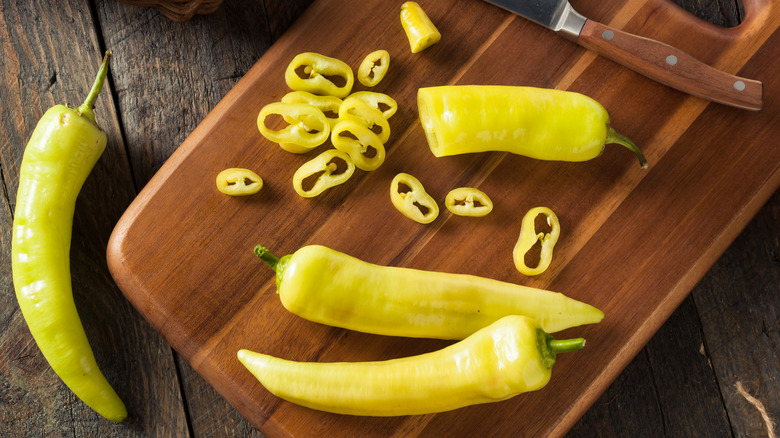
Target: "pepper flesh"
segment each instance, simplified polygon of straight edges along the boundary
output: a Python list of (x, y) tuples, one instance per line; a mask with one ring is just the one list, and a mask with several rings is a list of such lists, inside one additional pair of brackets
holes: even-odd
[(350, 98), (359, 98), (374, 108), (381, 112), (385, 119), (388, 119), (394, 115), (397, 111), (398, 106), (396, 101), (393, 98), (386, 94), (372, 91), (358, 91), (349, 95)]
[(312, 52), (304, 52), (295, 56), (288, 66), (285, 72), (285, 80), (290, 89), (297, 91), (305, 91), (320, 95), (329, 95), (343, 98), (350, 94), (354, 81), (354, 74), (349, 65), (338, 59)]
[(255, 173), (248, 169), (240, 168), (229, 168), (220, 172), (216, 178), (216, 184), (219, 191), (230, 196), (246, 196), (254, 194), (258, 192), (262, 189), (263, 183), (262, 179)]
[(441, 38), (441, 34), (419, 4), (411, 1), (406, 1), (401, 7), (400, 19), (410, 45), (410, 49), (412, 53), (417, 53), (429, 47), (438, 42)]
[(20, 309), (37, 344), (51, 367), (68, 387), (82, 400), (99, 414), (112, 421), (122, 421), (128, 416), (125, 406), (99, 369), (78, 315), (73, 296), (69, 261), (73, 221), (76, 199), (87, 177), (106, 147), (106, 135), (96, 124), (92, 107), (103, 86), (111, 54), (108, 50), (89, 96), (77, 110), (60, 104), (50, 108), (39, 121), (26, 147), (20, 169), (19, 182), (13, 227), (12, 248), (12, 262), (13, 280)]
[(353, 120), (362, 123), (378, 136), (383, 144), (389, 140), (390, 132), (389, 124), (387, 120), (379, 109), (373, 107), (362, 99), (354, 97), (347, 97), (343, 102), (339, 109), (339, 120)]
[[(291, 91), (281, 98), (281, 102), (288, 103), (298, 103), (311, 105), (322, 111), (331, 128), (333, 127), (338, 120), (338, 114), (339, 108), (343, 100), (334, 96), (320, 96), (304, 91)], [(294, 123), (294, 119), (285, 116), (285, 120), (289, 123)]]
[(417, 415), (447, 411), (466, 406), (505, 400), (522, 393), (542, 389), (549, 381), (556, 354), (582, 349), (585, 342), (580, 338), (557, 341), (542, 331), (533, 319), (510, 314), (459, 342), (434, 352), (403, 358), (372, 362), (342, 362), (322, 363), (290, 361), (242, 349), (237, 354), (239, 360), (271, 393), (288, 401), (314, 409), (341, 414), (375, 416)]
[(359, 67), (357, 76), (360, 83), (368, 87), (374, 87), (382, 80), (388, 71), (390, 58), (389, 57), (389, 53), (385, 50), (378, 50), (368, 54)]
[[(258, 115), (257, 124), (260, 133), (268, 140), (279, 143), (280, 147), (289, 152), (301, 154), (309, 151), (324, 143), (330, 136), (330, 125), (324, 113), (314, 106), (302, 103), (273, 102), (264, 106)], [(274, 115), (281, 116), (288, 125), (277, 129), (267, 126), (267, 121)]]
[(398, 211), (410, 219), (422, 224), (427, 224), (435, 220), (439, 213), (439, 208), (435, 200), (427, 193), (419, 180), (413, 176), (406, 173), (398, 173), (391, 182), (390, 191), (391, 201)]
[[(344, 183), (351, 177), (354, 172), (355, 166), (350, 157), (347, 153), (333, 149), (329, 149), (304, 164), (297, 170), (293, 176), (293, 185), (294, 189), (301, 197), (308, 198), (317, 196), (326, 190), (333, 187)], [(315, 180), (310, 187), (305, 186), (310, 178)]]
[(377, 135), (364, 125), (353, 120), (341, 120), (334, 127), (331, 133), (331, 142), (335, 148), (348, 154), (351, 158), (357, 168), (366, 171), (372, 171), (378, 168), (384, 162), (386, 150), (381, 140)]
[(483, 192), (475, 188), (466, 187), (462, 187), (451, 190), (445, 198), (445, 205), (448, 210), (454, 214), (462, 216), (475, 217), (484, 217), (492, 211), (493, 207), (492, 200)]
[[(534, 276), (542, 273), (550, 266), (553, 255), (553, 249), (560, 235), (560, 223), (557, 217), (553, 211), (546, 207), (535, 207), (527, 212), (522, 221), (520, 234), (517, 242), (513, 250), (513, 257), (514, 263), (518, 271), (527, 276)], [(541, 245), (538, 265), (534, 267), (527, 266), (525, 259), (526, 254), (537, 244), (538, 241)], [(538, 215), (544, 215), (551, 229), (549, 233), (536, 232), (535, 222)]]
[(617, 143), (626, 147), (636, 154), (643, 169), (648, 164), (640, 150), (630, 140), (616, 132), (609, 125), (609, 114), (602, 105), (590, 97), (577, 93), (559, 90), (528, 87), (467, 85), (423, 88), (418, 89), (418, 110), (430, 149), (438, 157), (458, 154), (491, 151), (503, 151), (543, 160), (553, 160), (578, 162), (593, 159), (601, 154), (606, 143)]
[(294, 314), (311, 321), (362, 332), (393, 336), (447, 339), (462, 339), (508, 315), (521, 315), (537, 319), (545, 332), (552, 333), (580, 325), (600, 322), (604, 315), (599, 309), (558, 293), (471, 275), (445, 273), (371, 264), (323, 246), (311, 245), (278, 259), (261, 245), (255, 248), (255, 254), (276, 271), (277, 291), (284, 307)]

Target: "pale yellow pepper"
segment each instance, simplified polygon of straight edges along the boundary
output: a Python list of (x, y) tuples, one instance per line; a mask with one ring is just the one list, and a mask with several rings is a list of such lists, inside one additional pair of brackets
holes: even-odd
[(385, 143), (389, 140), (390, 134), (390, 128), (387, 119), (381, 111), (360, 98), (350, 96), (343, 101), (339, 109), (339, 120), (353, 120), (363, 124), (379, 136), (380, 140)]
[(230, 196), (246, 196), (254, 194), (260, 191), (263, 186), (263, 179), (251, 170), (243, 168), (228, 168), (220, 172), (216, 178), (216, 184), (219, 191)]
[(605, 315), (599, 309), (559, 293), (472, 275), (437, 272), (372, 264), (320, 245), (311, 245), (300, 248), (295, 253), (278, 258), (267, 249), (259, 245), (254, 248), (255, 254), (276, 272), (277, 291), (284, 307), (296, 315), (315, 322), (362, 332), (382, 335), (447, 339), (462, 339), (508, 315), (522, 315), (537, 320), (544, 331), (552, 333), (576, 326), (600, 322)]
[(314, 197), (319, 195), (326, 190), (335, 186), (345, 183), (353, 174), (355, 169), (355, 165), (347, 153), (334, 149), (328, 149), (309, 161), (305, 163), (297, 169), (293, 176), (293, 185), (294, 189), (301, 197), (308, 198)]
[(471, 335), (463, 340), (440, 350), (415, 356), (376, 362), (296, 362), (242, 349), (237, 354), (239, 361), (273, 394), (291, 402), (314, 409), (340, 414), (370, 416), (394, 416), (438, 413), (472, 405), (506, 400), (519, 394), (543, 388), (551, 378), (551, 370), (557, 354), (579, 350), (585, 346), (585, 340), (581, 338), (556, 340), (539, 328), (535, 319), (512, 315), (503, 318)]
[(436, 202), (425, 190), (422, 184), (418, 179), (411, 175), (406, 173), (399, 173), (392, 179), (390, 187), (390, 196), (392, 204), (405, 216), (421, 224), (427, 224), (435, 220), (439, 213), (439, 208)]
[[(257, 124), (260, 133), (268, 140), (279, 143), (280, 147), (288, 152), (300, 154), (314, 149), (326, 141), (330, 134), (330, 124), (322, 111), (312, 105), (301, 103), (274, 102), (264, 106), (258, 115)], [(273, 116), (278, 116), (285, 122), (284, 126), (269, 126), (269, 120), (273, 121)]]
[(380, 111), (385, 118), (388, 119), (396, 113), (398, 108), (398, 104), (393, 98), (386, 94), (372, 91), (359, 91), (351, 94), (347, 97), (353, 98), (352, 97), (361, 99), (372, 107)]
[(338, 59), (312, 52), (304, 52), (295, 56), (288, 66), (285, 72), (285, 80), (290, 89), (297, 91), (305, 91), (320, 95), (329, 95), (343, 98), (350, 94), (354, 83), (354, 74), (349, 65)]
[(483, 192), (475, 188), (466, 187), (462, 187), (451, 190), (445, 198), (445, 205), (448, 210), (454, 214), (462, 216), (475, 217), (483, 217), (490, 213), (493, 209), (493, 201)]
[(420, 88), (417, 95), (419, 115), (431, 151), (438, 157), (459, 154), (492, 151), (503, 151), (543, 160), (582, 161), (593, 159), (601, 154), (606, 143), (618, 143), (635, 153), (644, 168), (648, 163), (636, 145), (609, 126), (609, 114), (601, 104), (590, 97), (577, 93), (560, 90), (513, 86), (491, 86), (465, 85)]
[(360, 83), (367, 87), (375, 87), (384, 78), (389, 68), (390, 58), (389, 53), (385, 50), (378, 50), (367, 55), (358, 68), (357, 78)]
[(384, 162), (386, 153), (384, 145), (378, 135), (373, 132), (366, 126), (354, 120), (347, 119), (339, 121), (334, 127), (331, 133), (331, 142), (335, 148), (348, 154), (351, 158), (357, 168), (366, 171), (374, 171)]
[[(553, 255), (553, 249), (559, 238), (561, 229), (559, 219), (552, 210), (546, 207), (536, 207), (529, 210), (522, 219), (521, 228), (518, 240), (513, 250), (513, 257), (514, 263), (518, 271), (527, 276), (533, 276), (541, 274), (550, 266)], [(538, 242), (540, 245), (539, 263), (534, 267), (527, 266), (525, 259), (526, 255)], [(550, 233), (537, 232), (535, 223), (536, 219), (539, 215), (545, 216), (547, 223), (550, 227)]]
[(404, 30), (408, 39), (412, 53), (417, 53), (437, 43), (441, 38), (441, 34), (419, 4), (411, 1), (406, 1), (401, 7), (400, 19)]

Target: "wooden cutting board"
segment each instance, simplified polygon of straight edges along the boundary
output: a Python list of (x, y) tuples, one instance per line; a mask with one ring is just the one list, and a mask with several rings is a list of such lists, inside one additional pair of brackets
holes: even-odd
[[(193, 367), (266, 436), (558, 436), (566, 432), (640, 350), (780, 183), (780, 98), (780, 11), (767, 0), (745, 0), (746, 17), (741, 27), (725, 30), (702, 22), (665, 0), (573, 0), (581, 14), (612, 26), (673, 45), (718, 68), (764, 82), (765, 109), (754, 113), (709, 103), (662, 86), (578, 46), (533, 23), (477, 0), (419, 1), (444, 35), (438, 44), (421, 53), (411, 55), (398, 18), (401, 1), (318, 0), (257, 63), (170, 158), (132, 204), (114, 230), (108, 251), (109, 269), (128, 299)], [(322, 244), (373, 263), (476, 275), (558, 291), (601, 308), (607, 314), (602, 324), (566, 330), (558, 336), (584, 336), (589, 342), (584, 351), (560, 356), (547, 388), (506, 401), (433, 415), (384, 418), (342, 416), (315, 411), (280, 400), (266, 391), (235, 358), (240, 347), (299, 361), (345, 361), (382, 360), (440, 349), (450, 342), (367, 335), (308, 322), (284, 310), (275, 292), (274, 274), (251, 253), (260, 242), (282, 256), (306, 244)], [(366, 54), (381, 48), (391, 52), (391, 70), (376, 90), (394, 96), (400, 107), (391, 120), (386, 162), (373, 173), (358, 171), (347, 183), (311, 200), (298, 197), (291, 185), (293, 172), (315, 154), (291, 155), (258, 135), (255, 120), (260, 109), (287, 93), (283, 72), (295, 53), (313, 51), (340, 58), (355, 69)], [(611, 112), (613, 126), (641, 146), (651, 165), (642, 171), (633, 154), (613, 144), (598, 158), (584, 163), (544, 162), (496, 152), (434, 159), (417, 120), (416, 91), (420, 87), (446, 84), (503, 84), (567, 89), (593, 96)], [(563, 226), (551, 269), (535, 279), (521, 276), (512, 265), (512, 251), (524, 212), (540, 204), (554, 209)], [(390, 180), (401, 171), (417, 176), (443, 209), (439, 217), (428, 226), (411, 222), (395, 210), (388, 197)], [(496, 205), (491, 215), (480, 219), (452, 216), (442, 205), (447, 191), (460, 186), (480, 187)], [(262, 192), (250, 198), (233, 198), (216, 191), (216, 173), (229, 166), (254, 169), (266, 182)]]

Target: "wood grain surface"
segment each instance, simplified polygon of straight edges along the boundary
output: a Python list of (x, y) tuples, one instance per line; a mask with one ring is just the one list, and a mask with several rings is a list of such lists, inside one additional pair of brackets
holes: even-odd
[[(173, 23), (155, 11), (102, 0), (86, 9), (80, 2), (6, 2), (0, 5), (0, 63), (4, 68), (0, 80), (0, 153), (4, 199), (2, 214), (1, 256), (0, 343), (0, 421), (11, 436), (260, 436), (259, 432), (230, 407), (127, 303), (110, 279), (103, 255), (111, 229), (135, 195), (201, 121), (310, 3), (226, 1), (215, 13), (180, 24)], [(569, 436), (685, 435), (692, 436), (766, 436), (766, 427), (758, 411), (735, 388), (737, 382), (763, 402), (772, 418), (780, 417), (777, 314), (780, 304), (777, 292), (780, 202), (776, 194), (714, 265), (658, 332), (571, 430)], [(10, 278), (10, 228), (21, 156), (26, 139), (43, 111), (54, 103), (82, 99), (105, 47), (116, 50), (109, 89), (98, 102), (98, 120), (109, 133), (109, 147), (87, 183), (77, 206), (73, 249), (74, 289), (80, 312), (100, 364), (130, 409), (131, 418), (120, 426), (106, 422), (75, 399), (45, 364), (17, 309)], [(731, 27), (741, 20), (740, 9), (727, 1), (683, 2), (686, 7), (714, 23)], [(753, 64), (761, 80), (772, 60), (755, 54)], [(768, 134), (745, 125), (738, 131), (758, 142)], [(712, 139), (706, 126), (698, 126), (690, 135)], [(736, 129), (728, 117), (715, 124), (726, 131)], [(725, 188), (720, 194), (727, 206), (736, 194)], [(731, 239), (753, 213), (744, 211)], [(655, 102), (651, 92), (636, 96), (637, 100)], [(685, 213), (686, 206), (667, 209), (670, 215)], [(572, 3), (584, 13), (588, 6), (581, 1)], [(609, 154), (621, 163), (625, 157), (614, 151)], [(620, 26), (631, 13), (614, 18)], [(713, 262), (726, 243), (711, 255)], [(704, 109), (724, 115), (711, 105)], [(598, 17), (609, 23), (610, 13)]]

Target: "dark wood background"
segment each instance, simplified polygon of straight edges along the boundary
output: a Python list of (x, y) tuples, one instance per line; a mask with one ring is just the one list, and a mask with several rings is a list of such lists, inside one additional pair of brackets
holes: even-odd
[[(2, 176), (0, 304), (0, 436), (261, 436), (188, 366), (126, 301), (108, 273), (105, 258), (106, 243), (115, 223), (138, 192), (193, 129), (309, 4), (310, 0), (225, 0), (215, 13), (176, 24), (153, 9), (131, 6), (113, 1), (18, 1), (0, 1), (0, 160)], [(737, 391), (737, 383), (763, 403), (769, 417), (780, 420), (780, 338), (778, 331), (780, 302), (780, 195), (775, 194), (650, 342), (571, 431), (568, 436), (767, 436), (767, 425), (756, 407)], [(76, 303), (100, 365), (132, 413), (127, 422), (116, 425), (101, 418), (78, 400), (49, 368), (32, 339), (15, 301), (10, 270), (10, 233), (22, 154), (30, 133), (45, 110), (56, 103), (79, 104), (91, 84), (104, 49), (115, 50), (108, 86), (97, 102), (98, 121), (108, 134), (109, 146), (84, 187), (77, 205), (72, 250), (72, 268)], [(741, 13), (738, 3), (728, 0), (677, 0), (678, 4), (706, 20), (726, 27), (739, 24)]]

